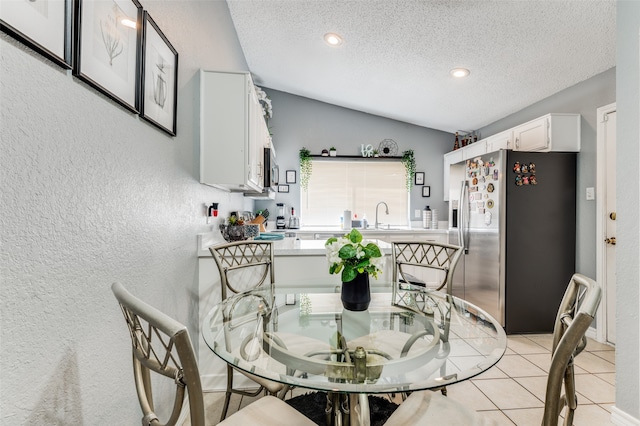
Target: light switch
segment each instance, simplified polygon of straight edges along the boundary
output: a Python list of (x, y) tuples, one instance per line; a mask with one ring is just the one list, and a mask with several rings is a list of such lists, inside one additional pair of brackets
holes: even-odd
[(417, 208), (414, 212), (414, 218), (421, 218), (421, 211), (418, 209)]
[(595, 200), (595, 191), (593, 187), (590, 187), (586, 188), (586, 200)]

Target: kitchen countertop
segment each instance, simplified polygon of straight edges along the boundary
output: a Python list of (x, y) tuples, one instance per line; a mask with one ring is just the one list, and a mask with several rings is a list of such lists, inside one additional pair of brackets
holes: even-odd
[[(301, 240), (289, 237), (282, 240), (273, 241), (274, 253), (275, 256), (322, 256), (326, 255), (326, 250), (324, 246), (326, 240)], [(207, 248), (211, 246), (225, 243), (219, 232), (215, 231), (198, 235), (198, 257), (211, 257), (211, 253)], [(391, 254), (391, 245), (387, 242), (375, 239), (368, 240), (376, 243), (385, 254)]]

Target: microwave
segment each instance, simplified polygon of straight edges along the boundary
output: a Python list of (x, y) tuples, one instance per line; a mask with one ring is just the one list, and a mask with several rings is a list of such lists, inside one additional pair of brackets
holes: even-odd
[(264, 148), (264, 174), (263, 172), (264, 180), (264, 190), (276, 192), (279, 181), (279, 168), (276, 162), (276, 158), (275, 151), (273, 147), (269, 148)]

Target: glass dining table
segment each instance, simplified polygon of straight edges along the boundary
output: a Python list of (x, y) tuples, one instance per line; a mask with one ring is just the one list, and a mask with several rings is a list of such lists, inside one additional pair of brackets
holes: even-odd
[(339, 292), (332, 286), (296, 289), (266, 285), (254, 290), (232, 296), (212, 308), (205, 317), (202, 327), (203, 338), (212, 351), (226, 362), (243, 371), (293, 387), (298, 387), (327, 392), (327, 423), (335, 425), (351, 424), (369, 425), (368, 394), (402, 393), (440, 388), (472, 378), (493, 366), (504, 354), (507, 343), (506, 334), (498, 322), (483, 310), (459, 298), (429, 290), (418, 305), (410, 291), (401, 298), (402, 304), (392, 304), (391, 291), (372, 291), (370, 304), (367, 310), (358, 312), (343, 309)]

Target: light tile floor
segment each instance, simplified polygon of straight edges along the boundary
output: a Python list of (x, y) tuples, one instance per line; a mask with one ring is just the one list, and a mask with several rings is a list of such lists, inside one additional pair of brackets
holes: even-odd
[[(505, 355), (498, 364), (484, 373), (471, 380), (448, 386), (448, 397), (461, 402), (495, 421), (497, 425), (520, 426), (539, 425), (542, 419), (547, 375), (550, 362), (552, 335), (510, 335), (508, 339), (508, 347)], [(574, 420), (576, 426), (597, 426), (610, 425), (610, 411), (615, 402), (615, 348), (589, 339), (586, 350), (576, 358), (576, 386), (578, 394), (578, 405)], [(225, 393), (217, 392), (205, 394), (205, 401), (208, 407), (207, 419), (216, 423), (219, 418)], [(229, 411), (229, 415), (252, 402), (253, 398), (243, 398), (233, 395)], [(294, 389), (292, 396), (309, 392), (305, 389)]]

